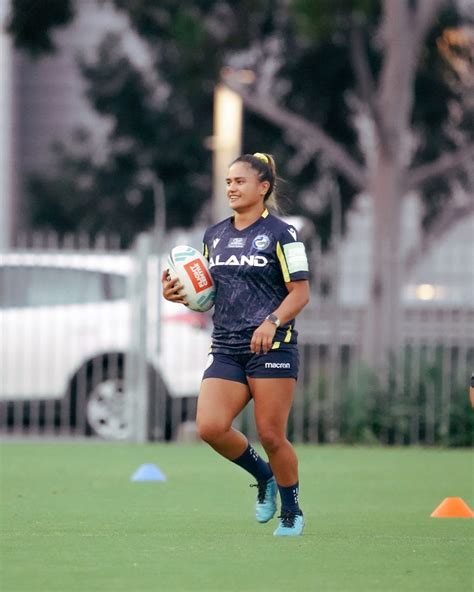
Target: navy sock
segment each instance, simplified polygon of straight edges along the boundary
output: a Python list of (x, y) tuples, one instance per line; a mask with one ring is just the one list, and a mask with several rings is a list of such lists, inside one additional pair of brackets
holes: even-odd
[(257, 481), (263, 481), (267, 480), (273, 476), (273, 474), (269, 464), (262, 459), (251, 445), (249, 444), (247, 448), (242, 455), (232, 461), (247, 471), (256, 478)]
[(278, 485), (279, 490), (281, 499), (281, 507), (282, 511), (289, 511), (297, 513), (301, 513), (299, 506), (299, 482), (295, 482), (297, 483), (291, 486), (285, 487)]

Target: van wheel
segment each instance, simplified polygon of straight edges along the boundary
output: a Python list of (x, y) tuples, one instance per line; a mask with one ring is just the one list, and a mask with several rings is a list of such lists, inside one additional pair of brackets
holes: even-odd
[[(89, 361), (78, 371), (71, 382), (68, 393), (70, 425), (74, 432), (89, 436), (97, 436), (109, 440), (124, 440), (132, 435), (130, 400), (126, 395), (124, 374), (125, 358), (124, 354), (110, 354)], [(147, 438), (151, 440), (169, 439), (169, 397), (161, 376), (151, 367), (149, 367), (148, 419)]]
[(71, 428), (75, 433), (89, 436), (95, 435), (108, 440), (122, 440), (130, 434), (130, 422), (126, 403), (124, 377), (124, 355), (120, 353), (113, 353), (92, 359), (82, 366), (75, 375), (71, 382), (67, 396), (69, 400), (69, 415)]
[(121, 440), (125, 439), (130, 435), (131, 429), (129, 418), (129, 413), (127, 409), (123, 376), (118, 377), (103, 377), (100, 381), (93, 385), (87, 396), (86, 411), (86, 417), (87, 423), (93, 433), (105, 439), (112, 440)]

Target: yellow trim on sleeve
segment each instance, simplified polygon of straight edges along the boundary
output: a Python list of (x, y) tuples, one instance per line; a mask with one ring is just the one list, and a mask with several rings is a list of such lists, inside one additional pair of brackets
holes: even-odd
[(284, 282), (290, 282), (290, 276), (285, 257), (283, 253), (280, 242), (278, 240), (276, 247), (276, 253), (282, 270)]
[(271, 349), (274, 350), (274, 349), (278, 349), (280, 347), (280, 343), (281, 342), (277, 341), (275, 342), (274, 342)]
[(205, 258), (209, 260), (209, 253), (208, 248), (206, 243), (203, 243), (203, 255)]
[(285, 343), (289, 343), (291, 340), (291, 336), (292, 332), (291, 325), (288, 329), (286, 334), (284, 340)]

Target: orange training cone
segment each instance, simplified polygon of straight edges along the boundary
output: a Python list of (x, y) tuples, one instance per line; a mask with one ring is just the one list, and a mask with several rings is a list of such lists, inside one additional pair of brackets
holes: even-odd
[(474, 518), (474, 513), (461, 497), (446, 497), (441, 503), (432, 513), (430, 517), (441, 518)]

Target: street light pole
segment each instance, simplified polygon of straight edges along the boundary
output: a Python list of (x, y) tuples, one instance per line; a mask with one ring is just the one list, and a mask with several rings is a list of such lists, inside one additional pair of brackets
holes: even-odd
[(166, 230), (166, 219), (167, 215), (166, 206), (166, 200), (164, 186), (162, 181), (153, 170), (147, 168), (139, 172), (137, 179), (137, 181), (143, 192), (143, 187), (148, 186), (152, 188), (154, 207), (154, 220), (153, 229), (154, 247), (157, 252), (161, 251), (163, 247), (164, 238)]
[[(153, 231), (141, 233), (138, 237), (134, 254), (134, 264), (130, 288), (131, 314), (131, 347), (126, 356), (125, 371), (125, 378), (127, 397), (127, 412), (131, 424), (130, 439), (136, 442), (145, 442), (148, 436), (147, 430), (150, 396), (150, 359), (158, 357), (161, 351), (161, 261), (165, 243), (166, 219), (166, 201), (163, 183), (150, 168), (141, 171), (137, 178), (137, 183), (142, 192), (151, 188), (153, 194), (154, 210)], [(155, 389), (152, 395), (160, 401), (163, 401), (164, 393)], [(151, 327), (150, 319), (154, 320), (154, 327)], [(150, 303), (156, 307), (153, 312)]]
[(226, 196), (226, 186), (225, 181), (229, 164), (241, 154), (242, 121), (243, 107), (242, 99), (239, 95), (220, 82), (215, 88), (214, 97), (214, 119), (213, 142), (213, 202), (212, 213), (213, 223), (221, 220), (230, 214)]
[(0, 4), (0, 249), (7, 249), (12, 246), (17, 217), (18, 205), (16, 201), (17, 186), (15, 172), (15, 157), (13, 136), (15, 128), (14, 123), (15, 113), (13, 99), (13, 60), (14, 54), (12, 41), (5, 29), (11, 6), (10, 0), (3, 0)]
[[(147, 168), (141, 171), (138, 176), (137, 180), (140, 185), (151, 187), (153, 195), (154, 209), (154, 220), (153, 229), (151, 233), (151, 242), (150, 249), (157, 256), (158, 274), (158, 284), (157, 289), (159, 294), (161, 287), (161, 262), (165, 246), (166, 222), (167, 215), (166, 202), (166, 196), (163, 182), (152, 169)], [(159, 327), (161, 323), (161, 297), (159, 296), (156, 303), (157, 326)], [(155, 336), (155, 348), (157, 355), (161, 350), (161, 335), (159, 329)]]
[(154, 174), (151, 183), (153, 192), (154, 204), (154, 226), (156, 249), (159, 254), (160, 254), (164, 246), (164, 240), (166, 229), (166, 219), (167, 215), (166, 206), (166, 199), (163, 181)]

